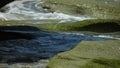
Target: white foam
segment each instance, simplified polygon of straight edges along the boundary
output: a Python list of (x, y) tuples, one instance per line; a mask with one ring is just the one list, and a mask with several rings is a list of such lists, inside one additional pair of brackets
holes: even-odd
[[(87, 35), (87, 36), (99, 37), (104, 38), (108, 38), (120, 40), (119, 36), (118, 38), (116, 37), (114, 37), (110, 35), (104, 35), (100, 34), (98, 35)], [(70, 34), (77, 35), (86, 36), (86, 35), (85, 33), (79, 32), (59, 32), (62, 34)]]
[(120, 38), (116, 38), (111, 36), (105, 35), (97, 35), (99, 36), (95, 36), (93, 37), (98, 37), (109, 38), (116, 39), (120, 40)]
[(24, 20), (29, 19), (31, 18), (27, 18), (27, 17), (15, 14), (10, 14), (4, 13), (0, 13), (0, 19), (3, 20)]
[[(62, 21), (60, 22), (69, 21), (78, 21), (88, 19), (90, 19), (90, 17), (80, 16), (79, 17), (68, 15), (67, 14), (54, 12), (55, 13), (46, 13), (38, 11), (41, 9), (37, 7), (37, 4), (40, 3), (40, 0), (35, 0), (37, 1), (31, 0), (20, 0), (18, 1), (19, 0), (15, 1), (7, 5), (7, 6), (11, 8), (5, 13), (1, 13), (0, 16), (0, 18), (6, 20), (25, 20), (26, 19), (26, 20), (30, 18), (34, 19), (32, 20), (46, 19), (58, 19)], [(15, 15), (18, 14), (22, 16), (20, 17), (21, 16), (18, 17)], [(22, 4), (26, 2), (29, 2), (25, 4)], [(28, 18), (24, 18), (24, 16), (28, 17)], [(26, 6), (28, 7), (25, 7)]]

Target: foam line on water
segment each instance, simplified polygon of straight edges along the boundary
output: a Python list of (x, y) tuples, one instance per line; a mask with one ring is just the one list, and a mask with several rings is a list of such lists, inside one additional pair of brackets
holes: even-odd
[[(16, 1), (15, 1), (7, 5), (8, 8), (9, 6), (9, 10), (5, 13), (0, 13), (0, 18), (6, 20), (24, 20), (31, 19), (35, 20), (44, 19), (58, 19), (62, 21), (60, 22), (69, 21), (78, 21), (88, 19), (90, 19), (90, 17), (82, 16), (76, 17), (78, 16), (73, 16), (62, 13), (54, 12), (53, 13), (49, 12), (48, 13), (41, 11), (43, 10), (39, 8), (41, 7), (36, 6), (38, 5), (38, 3), (42, 2), (39, 0), (35, 0), (37, 1), (31, 0), (18, 0)], [(20, 16), (16, 16), (16, 14), (18, 15)]]

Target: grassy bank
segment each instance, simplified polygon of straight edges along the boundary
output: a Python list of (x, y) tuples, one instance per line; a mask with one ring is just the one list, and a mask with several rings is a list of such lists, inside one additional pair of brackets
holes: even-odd
[(55, 20), (44, 19), (46, 20), (42, 19), (44, 20), (0, 20), (0, 26), (10, 26), (23, 25), (32, 25), (30, 26), (35, 25), (47, 23), (56, 23), (60, 21), (55, 19)]
[(119, 11), (120, 7), (120, 1), (117, 1), (117, 2), (113, 0), (43, 0), (44, 3), (40, 4), (40, 7), (41, 5), (43, 9), (46, 9), (51, 12), (60, 12), (73, 15), (79, 15), (77, 16), (82, 15), (89, 16), (97, 18), (106, 19), (120, 19), (120, 9)]
[(120, 31), (120, 20), (105, 19), (91, 19), (93, 20), (88, 20), (82, 21), (71, 23), (70, 22), (64, 23), (50, 23), (38, 25), (37, 26), (42, 29), (53, 31), (85, 31), (100, 32), (113, 32)]
[(77, 45), (76, 47), (69, 51), (61, 53), (51, 59), (50, 63), (49, 63), (47, 68), (118, 68), (120, 67), (119, 63), (120, 65), (120, 51), (119, 53), (120, 49), (120, 41), (118, 40), (111, 40), (107, 41), (95, 41), (91, 42), (87, 41), (84, 41)]
[(85, 31), (98, 32), (102, 33), (115, 32), (119, 32), (120, 30), (120, 20), (106, 19), (90, 19), (92, 20), (87, 20), (75, 22), (71, 22), (59, 23), (59, 21), (57, 20), (31, 20), (33, 21), (29, 20), (17, 21), (0, 21), (0, 26), (13, 26), (24, 25), (22, 26), (26, 25), (29, 26), (33, 26), (43, 30), (54, 31), (56, 32), (61, 31)]

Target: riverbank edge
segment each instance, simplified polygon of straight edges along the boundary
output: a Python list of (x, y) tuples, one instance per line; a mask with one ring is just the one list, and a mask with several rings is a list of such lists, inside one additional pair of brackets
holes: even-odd
[(45, 68), (110, 68), (108, 67), (114, 68), (118, 68), (120, 67), (119, 62), (120, 64), (120, 57), (119, 59), (120, 55), (119, 50), (120, 46), (119, 43), (120, 45), (120, 40), (108, 40), (106, 41), (92, 41), (94, 42), (88, 41), (84, 41), (80, 43), (74, 48), (69, 51), (68, 51), (61, 53), (60, 53), (54, 57), (50, 59), (50, 61), (47, 67)]

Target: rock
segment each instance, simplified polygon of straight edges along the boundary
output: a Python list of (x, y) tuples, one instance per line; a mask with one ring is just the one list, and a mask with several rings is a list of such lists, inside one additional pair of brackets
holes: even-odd
[(15, 0), (1, 0), (0, 3), (0, 8), (1, 8), (7, 4)]
[(101, 1), (97, 0), (90, 0), (92, 1), (86, 0), (74, 0), (76, 1), (72, 0), (60, 0), (62, 1), (56, 0), (42, 0), (45, 1), (41, 4), (40, 2), (40, 7), (42, 6), (44, 10), (44, 7), (49, 7), (48, 11), (50, 10), (54, 10), (54, 12), (57, 12), (69, 14), (78, 16), (82, 15), (89, 16), (94, 18), (107, 19), (120, 19), (120, 10), (117, 9), (120, 9), (120, 1), (116, 0), (118, 1), (112, 0), (99, 0)]
[(76, 47), (69, 51), (61, 53), (54, 57), (50, 60), (50, 63), (49, 63), (47, 68), (118, 68), (120, 67), (119, 63), (120, 65), (120, 40), (110, 40), (108, 41), (94, 41), (92, 42), (88, 41), (84, 41), (79, 44)]
[(1, 9), (0, 7), (0, 12), (4, 12), (10, 8), (8, 7), (2, 7)]

